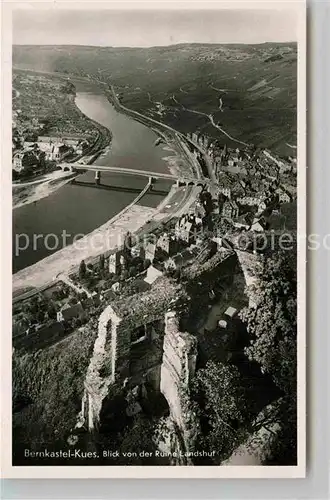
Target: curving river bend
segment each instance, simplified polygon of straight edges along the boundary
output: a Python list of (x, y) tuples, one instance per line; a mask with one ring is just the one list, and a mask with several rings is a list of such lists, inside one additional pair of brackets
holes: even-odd
[[(65, 245), (71, 244), (75, 235), (88, 233), (106, 222), (134, 200), (138, 190), (142, 190), (146, 183), (146, 178), (122, 176), (118, 174), (102, 173), (102, 184), (119, 190), (94, 187), (94, 172), (87, 172), (76, 179), (85, 182), (87, 186), (67, 184), (49, 196), (38, 201), (13, 210), (13, 273), (33, 264), (60, 249), (63, 245), (53, 249), (55, 238), (47, 235), (56, 235), (61, 243), (63, 231), (67, 234)], [(76, 87), (76, 104), (84, 114), (108, 128), (112, 134), (111, 149), (96, 160), (98, 165), (117, 166), (162, 172), (168, 172), (166, 158), (169, 154), (162, 145), (154, 146), (157, 136), (153, 131), (129, 117), (117, 112), (99, 88), (95, 85), (72, 80)], [(142, 206), (156, 207), (165, 195), (159, 194), (146, 194), (140, 202)], [(154, 188), (165, 193), (169, 190), (170, 182), (158, 181)], [(17, 241), (24, 248), (26, 240), (28, 244), (25, 250), (18, 250)], [(41, 235), (38, 239), (35, 235)]]

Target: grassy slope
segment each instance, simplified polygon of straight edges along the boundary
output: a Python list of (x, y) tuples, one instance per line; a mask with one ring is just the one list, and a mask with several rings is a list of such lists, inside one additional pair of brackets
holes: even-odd
[[(172, 95), (181, 103), (188, 108), (208, 113), (212, 112), (225, 130), (242, 140), (271, 148), (281, 154), (292, 154), (292, 150), (285, 143), (296, 144), (296, 77), (297, 57), (296, 44), (267, 44), (257, 45), (206, 45), (198, 44), (145, 48), (59, 47), (14, 47), (13, 56), (14, 63), (46, 70), (66, 71), (82, 75), (92, 74), (115, 84), (123, 94), (123, 104), (156, 117), (154, 101), (159, 101), (166, 105), (166, 112), (161, 119), (172, 126), (185, 132), (199, 129), (204, 130), (213, 137), (221, 139), (221, 135), (210, 123), (207, 118), (180, 110), (180, 106), (171, 99)], [(227, 90), (223, 95), (224, 112), (217, 112), (219, 93), (210, 86)]]
[(41, 350), (33, 354), (18, 355), (14, 353), (13, 360), (13, 440), (14, 452), (20, 456), (22, 448), (39, 449), (47, 444), (60, 443), (65, 439), (71, 427), (75, 424), (77, 415), (80, 410), (83, 391), (83, 384), (95, 338), (94, 329), (83, 332), (78, 331), (64, 340), (47, 349)]

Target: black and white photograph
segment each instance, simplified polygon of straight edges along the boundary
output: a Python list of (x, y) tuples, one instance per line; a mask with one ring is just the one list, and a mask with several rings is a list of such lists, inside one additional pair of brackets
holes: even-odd
[(305, 460), (304, 359), (304, 286), (304, 253), (305, 159), (299, 134), (300, 104), (305, 102), (299, 88), (300, 40), (304, 40), (304, 2), (184, 4), (118, 4), (34, 2), (11, 4), (11, 101), (8, 123), (11, 145), (12, 243), (12, 341), (8, 355), (11, 359), (11, 468), (60, 470), (64, 468), (99, 471), (127, 465), (127, 477), (134, 465), (179, 471), (181, 466), (191, 466), (193, 470), (210, 470), (214, 477), (245, 468), (244, 476), (265, 477), (268, 472), (303, 477)]

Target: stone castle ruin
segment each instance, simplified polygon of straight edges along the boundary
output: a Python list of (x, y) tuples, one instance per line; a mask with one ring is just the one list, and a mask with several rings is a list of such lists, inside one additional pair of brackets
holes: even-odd
[[(202, 290), (203, 284), (212, 285), (211, 280), (221, 280), (221, 276), (228, 276), (238, 264), (235, 252), (226, 250), (222, 255), (218, 254), (208, 261), (207, 266), (195, 266), (187, 278), (188, 282), (176, 282), (166, 277), (158, 279), (149, 291), (131, 296), (118, 299), (107, 306), (99, 317), (98, 332), (85, 381), (85, 387), (81, 411), (78, 418), (77, 427), (86, 427), (90, 432), (98, 430), (102, 408), (112, 387), (130, 388), (147, 384), (156, 392), (163, 394), (167, 402), (170, 414), (168, 420), (175, 432), (168, 432), (172, 437), (169, 442), (165, 437), (162, 444), (163, 448), (172, 449), (179, 446), (181, 450), (189, 451), (193, 445), (196, 431), (196, 423), (190, 407), (189, 392), (189, 384), (195, 372), (198, 340), (196, 335), (181, 330), (182, 318), (189, 316), (191, 309), (197, 307), (193, 295), (197, 287)], [(174, 433), (176, 437), (173, 442)]]
[(165, 279), (158, 281), (150, 291), (121, 299), (114, 302), (105, 308), (99, 319), (97, 336), (85, 381), (85, 390), (80, 417), (88, 426), (89, 431), (98, 428), (100, 416), (103, 402), (106, 398), (112, 385), (116, 384), (125, 387), (138, 385), (147, 381), (156, 391), (160, 391), (160, 379), (163, 356), (165, 329), (165, 311), (182, 307), (189, 299), (182, 287)]

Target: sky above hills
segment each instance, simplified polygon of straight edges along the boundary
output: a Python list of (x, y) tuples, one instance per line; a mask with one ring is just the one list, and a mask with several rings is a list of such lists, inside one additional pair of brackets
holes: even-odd
[(255, 43), (297, 41), (297, 16), (295, 11), (289, 9), (239, 10), (193, 10), (189, 11), (151, 10), (138, 11), (126, 10), (117, 11), (111, 10), (72, 10), (55, 8), (40, 9), (35, 3), (33, 7), (13, 11), (13, 44), (67, 45), (80, 45), (142, 47), (183, 43)]

